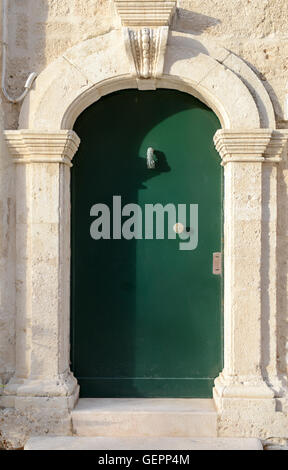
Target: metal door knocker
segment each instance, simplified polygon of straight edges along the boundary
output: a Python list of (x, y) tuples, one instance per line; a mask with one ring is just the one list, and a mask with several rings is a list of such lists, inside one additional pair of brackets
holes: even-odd
[(147, 168), (150, 169), (155, 169), (156, 161), (157, 161), (154, 154), (154, 149), (151, 147), (150, 146), (147, 150)]

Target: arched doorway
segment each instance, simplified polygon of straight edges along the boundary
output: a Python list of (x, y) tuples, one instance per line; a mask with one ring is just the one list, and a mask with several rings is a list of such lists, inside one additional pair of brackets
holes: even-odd
[[(191, 95), (171, 90), (144, 91), (126, 90), (107, 95), (82, 113), (75, 124), (75, 130), (82, 141), (72, 172), (72, 283), (71, 287), (72, 337), (72, 367), (80, 385), (80, 395), (89, 397), (211, 397), (214, 379), (222, 368), (221, 276), (213, 274), (213, 253), (221, 251), (221, 168), (218, 155), (213, 144), (213, 136), (221, 124), (212, 111)], [(156, 161), (155, 169), (147, 169), (147, 147), (153, 147)], [(182, 239), (170, 229), (174, 222), (186, 222)], [(164, 210), (162, 214), (153, 208), (155, 218), (149, 219), (151, 206), (159, 203)], [(164, 213), (164, 234), (161, 233), (161, 218)]]
[[(236, 427), (245, 426), (247, 404), (253, 408), (253, 428), (261, 422), (272, 423), (266, 435), (275, 435), (274, 424), (281, 430), (285, 428), (283, 413), (276, 411), (275, 396), (282, 396), (278, 389), (279, 382), (275, 331), (272, 327), (263, 338), (263, 318), (271, 317), (271, 324), (277, 322), (277, 281), (275, 257), (277, 241), (277, 166), (283, 157), (287, 142), (287, 132), (276, 128), (273, 106), (265, 88), (250, 67), (238, 57), (205, 38), (188, 36), (173, 31), (166, 49), (163, 75), (156, 80), (140, 80), (132, 73), (123, 42), (121, 29), (88, 40), (76, 45), (48, 66), (37, 79), (36, 85), (26, 98), (21, 108), (18, 130), (5, 130), (5, 138), (15, 166), (17, 216), (15, 233), (16, 247), (15, 273), (20, 281), (17, 292), (16, 370), (0, 402), (21, 409), (39, 407), (39, 418), (43, 417), (43, 406), (47, 408), (47, 397), (53, 397), (51, 410), (60, 409), (62, 426), (64, 406), (68, 433), (71, 429), (69, 413), (78, 399), (78, 384), (70, 370), (69, 324), (70, 320), (70, 169), (80, 139), (72, 129), (76, 119), (88, 106), (115, 91), (127, 89), (175, 89), (195, 96), (214, 110), (220, 120), (222, 129), (215, 132), (214, 141), (224, 167), (225, 251), (224, 322), (225, 326), (224, 355), (224, 369), (216, 380), (213, 394), (219, 415), (219, 427), (233, 435)], [(269, 384), (263, 374), (267, 350), (272, 351)], [(268, 292), (263, 283), (269, 271), (270, 286)], [(263, 223), (262, 214), (269, 214), (270, 223)], [(262, 294), (265, 290), (267, 302), (263, 311)], [(269, 191), (263, 191), (263, 181), (268, 185)]]

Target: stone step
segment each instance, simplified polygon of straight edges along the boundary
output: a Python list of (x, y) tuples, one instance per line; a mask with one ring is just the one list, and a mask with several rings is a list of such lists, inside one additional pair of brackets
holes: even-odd
[(217, 437), (217, 413), (212, 399), (152, 399), (146, 398), (142, 399), (90, 399), (82, 398), (72, 413), (73, 435), (84, 437), (100, 436), (109, 437)]
[(263, 450), (262, 445), (260, 440), (251, 438), (173, 438), (169, 437), (161, 438), (154, 438), (148, 437), (142, 438), (128, 437), (124, 438), (94, 437), (63, 437), (37, 437), (29, 439), (25, 446), (24, 450), (118, 450), (197, 450)]

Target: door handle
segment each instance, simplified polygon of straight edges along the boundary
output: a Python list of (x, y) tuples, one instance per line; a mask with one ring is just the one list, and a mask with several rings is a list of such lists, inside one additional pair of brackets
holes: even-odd
[(215, 252), (217, 253), (213, 253), (213, 274), (216, 275), (221, 275), (222, 273), (222, 253), (220, 252)]

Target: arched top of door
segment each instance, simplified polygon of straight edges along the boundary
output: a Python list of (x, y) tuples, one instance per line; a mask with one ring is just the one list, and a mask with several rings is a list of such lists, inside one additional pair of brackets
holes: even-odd
[(260, 79), (245, 62), (231, 52), (197, 36), (170, 31), (165, 56), (163, 73), (159, 79), (138, 79), (128, 59), (121, 30), (114, 30), (106, 34), (84, 41), (68, 50), (60, 57), (49, 65), (38, 77), (33, 88), (23, 103), (20, 115), (19, 129), (54, 131), (73, 128), (76, 119), (87, 107), (108, 93), (128, 88), (151, 89), (163, 88), (176, 89), (191, 94), (209, 106), (217, 115), (224, 129), (249, 129), (266, 128), (275, 129), (275, 116), (270, 98)]

